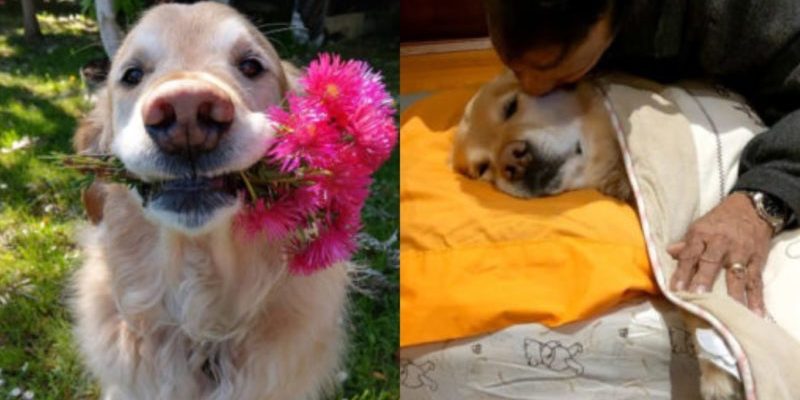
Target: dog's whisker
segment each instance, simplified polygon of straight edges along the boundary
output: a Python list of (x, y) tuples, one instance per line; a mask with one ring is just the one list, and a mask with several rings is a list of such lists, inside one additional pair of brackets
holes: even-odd
[(255, 25), (259, 28), (259, 29), (265, 27), (271, 26), (275, 26), (288, 27), (292, 25), (290, 23), (278, 22), (273, 22), (271, 23), (264, 23)]
[(264, 35), (268, 37), (272, 34), (289, 31), (295, 30), (298, 31), (308, 31), (308, 29), (300, 27), (287, 27), (285, 28), (275, 29), (273, 30), (262, 32)]
[(270, 38), (270, 42), (272, 43), (274, 47), (278, 48), (281, 51), (279, 52), (283, 52), (287, 51), (288, 48), (286, 44), (282, 43), (281, 41), (274, 38)]

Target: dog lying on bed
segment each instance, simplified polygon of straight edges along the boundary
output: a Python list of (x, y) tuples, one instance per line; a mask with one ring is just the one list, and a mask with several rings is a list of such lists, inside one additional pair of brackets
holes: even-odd
[[(552, 195), (579, 189), (595, 189), (609, 196), (631, 203), (633, 198), (616, 135), (601, 97), (591, 83), (581, 81), (571, 88), (561, 89), (541, 97), (525, 96), (513, 74), (509, 71), (483, 86), (468, 103), (455, 135), (452, 163), (456, 171), (470, 178), (490, 182), (499, 190), (516, 197), (531, 198)], [(705, 359), (699, 358), (702, 397), (708, 400), (738, 399), (742, 397), (741, 383)], [(708, 324), (687, 314), (686, 323), (691, 331)]]
[(526, 198), (557, 194), (570, 190), (593, 188), (607, 195), (627, 201), (632, 197), (619, 148), (604, 107), (589, 83), (583, 82), (568, 90), (560, 90), (542, 97), (533, 97), (522, 94), (516, 78), (510, 73), (505, 73), (493, 81), (483, 86), (468, 104), (456, 134), (452, 162), (456, 171), (471, 178), (489, 181), (498, 189), (513, 196)]
[(284, 243), (240, 237), (231, 229), (233, 218), (243, 205), (227, 177), (254, 164), (263, 155), (272, 133), (263, 109), (280, 102), (292, 82), (271, 44), (242, 16), (228, 6), (212, 3), (190, 5), (161, 5), (147, 12), (125, 39), (113, 61), (108, 80), (93, 111), (80, 126), (74, 141), (78, 152), (116, 155), (130, 172), (147, 182), (161, 183), (144, 194), (120, 185), (95, 183), (83, 196), (92, 224), (81, 235), (86, 260), (75, 276), (73, 306), (76, 322), (75, 335), (85, 362), (100, 382), (106, 399), (315, 399), (332, 386), (342, 351), (344, 335), (342, 327), (348, 283), (345, 265), (336, 265), (307, 277), (288, 274)]

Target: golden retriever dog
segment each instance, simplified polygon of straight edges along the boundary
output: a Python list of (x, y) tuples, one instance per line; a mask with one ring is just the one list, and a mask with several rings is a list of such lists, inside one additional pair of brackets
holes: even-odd
[(455, 170), (469, 177), (490, 182), (499, 190), (514, 196), (526, 198), (557, 194), (570, 190), (594, 188), (610, 196), (625, 200), (630, 199), (631, 193), (619, 148), (601, 99), (595, 95), (591, 84), (582, 81), (573, 88), (559, 90), (542, 97), (527, 96), (521, 92), (518, 82), (512, 73), (508, 72), (482, 87), (469, 102), (456, 133), (452, 160)]
[[(496, 79), (482, 86), (468, 103), (455, 135), (452, 162), (456, 171), (471, 178), (489, 181), (499, 190), (516, 197), (531, 198), (557, 194), (576, 189), (595, 189), (609, 196), (632, 203), (633, 195), (625, 170), (621, 151), (607, 111), (599, 94), (590, 82), (582, 81), (570, 88), (560, 89), (541, 97), (534, 97), (523, 94), (517, 79), (508, 71)], [(701, 390), (704, 399), (724, 400), (742, 398), (741, 387), (739, 382), (707, 360), (700, 358)], [(708, 324), (686, 314), (686, 323), (691, 331)]]
[(76, 322), (75, 337), (86, 364), (101, 384), (104, 399), (317, 399), (333, 387), (344, 345), (343, 328), (348, 284), (347, 265), (339, 264), (309, 276), (294, 276), (287, 271), (286, 243), (269, 241), (264, 237), (247, 238), (233, 230), (234, 216), (244, 207), (230, 176), (260, 160), (273, 135), (272, 125), (263, 112), (270, 105), (279, 104), (292, 83), (272, 46), (245, 18), (229, 7), (211, 2), (191, 5), (160, 5), (148, 11), (128, 34), (114, 58), (105, 88), (99, 95), (96, 107), (80, 126), (74, 141), (78, 153), (112, 154), (122, 160), (128, 172), (151, 184), (146, 191), (115, 184), (94, 184), (83, 196), (92, 225), (85, 228), (80, 238), (86, 259), (75, 277), (72, 304)]

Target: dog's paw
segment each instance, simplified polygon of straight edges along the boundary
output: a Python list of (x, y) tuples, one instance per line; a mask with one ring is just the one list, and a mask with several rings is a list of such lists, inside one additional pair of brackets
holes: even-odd
[(701, 373), (700, 380), (700, 387), (701, 395), (704, 400), (740, 400), (744, 398), (742, 384), (735, 378), (709, 361), (700, 358), (699, 363)]

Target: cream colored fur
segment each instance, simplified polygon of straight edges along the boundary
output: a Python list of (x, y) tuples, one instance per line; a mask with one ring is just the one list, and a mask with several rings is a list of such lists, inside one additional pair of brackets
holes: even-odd
[[(93, 225), (86, 226), (79, 235), (85, 261), (75, 275), (71, 303), (75, 319), (75, 338), (89, 371), (100, 381), (104, 399), (216, 399), (264, 400), (315, 399), (333, 387), (345, 341), (344, 324), (348, 284), (347, 264), (339, 264), (306, 277), (288, 273), (285, 243), (237, 236), (231, 213), (219, 215), (212, 226), (193, 232), (178, 231), (144, 211), (139, 195), (120, 185), (95, 183), (84, 197)], [(245, 19), (228, 7), (207, 2), (191, 6), (161, 6), (148, 13), (117, 54), (109, 82), (91, 116), (82, 123), (75, 139), (77, 151), (108, 152), (120, 127), (135, 125), (129, 118), (139, 118), (133, 106), (150, 88), (121, 89), (114, 80), (121, 74), (117, 62), (137, 52), (145, 55), (152, 37), (165, 38), (156, 45), (170, 57), (156, 60), (163, 63), (147, 73), (165, 77), (186, 65), (196, 68), (208, 67), (209, 74), (223, 81), (236, 97), (237, 116), (263, 110), (269, 104), (279, 100), (287, 88), (287, 79), (272, 48)], [(230, 64), (228, 48), (214, 43), (216, 39), (259, 47), (270, 61), (273, 74), (246, 87), (249, 81), (237, 76), (236, 64)], [(224, 32), (238, 32), (239, 38), (213, 34), (203, 41), (197, 38), (217, 28), (219, 20), (227, 24)], [(153, 30), (166, 26), (172, 32), (153, 36)], [(191, 47), (179, 40), (193, 40)]]
[[(260, 240), (241, 240), (231, 235), (229, 229), (220, 229), (198, 237), (190, 237), (152, 224), (146, 219), (126, 189), (120, 186), (111, 186), (108, 190), (103, 222), (84, 230), (82, 238), (86, 261), (75, 278), (76, 295), (73, 302), (76, 318), (75, 334), (88, 366), (101, 383), (107, 399), (313, 399), (331, 384), (343, 346), (343, 316), (348, 278), (345, 265), (341, 264), (307, 277), (288, 275), (282, 245)], [(211, 359), (211, 374), (203, 372), (203, 364)], [(209, 375), (217, 375), (216, 383)]]
[[(533, 197), (522, 181), (512, 182), (504, 178), (501, 172), (503, 165), (499, 160), (502, 149), (509, 142), (523, 140), (537, 146), (540, 153), (549, 154), (569, 153), (579, 142), (583, 151), (581, 155), (570, 155), (561, 170), (561, 184), (554, 194), (569, 190), (594, 188), (605, 194), (624, 200), (630, 200), (631, 193), (625, 172), (619, 147), (613, 134), (610, 121), (600, 98), (595, 95), (592, 85), (583, 81), (572, 90), (561, 90), (540, 99), (522, 94), (519, 83), (511, 72), (507, 71), (492, 81), (482, 86), (468, 104), (455, 136), (452, 161), (455, 170), (470, 177), (489, 181), (499, 190), (518, 197)], [(518, 100), (517, 110), (507, 121), (503, 117), (503, 107), (515, 96)], [(480, 175), (478, 166), (483, 163), (489, 164), (484, 173)]]

